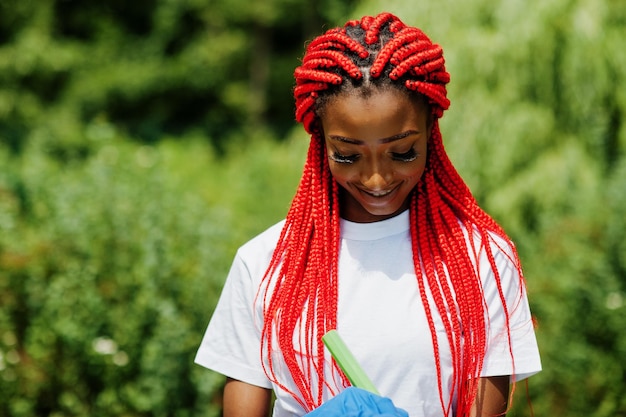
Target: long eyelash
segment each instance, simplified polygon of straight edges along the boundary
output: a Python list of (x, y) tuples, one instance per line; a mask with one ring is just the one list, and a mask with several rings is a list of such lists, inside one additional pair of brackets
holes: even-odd
[(335, 162), (340, 163), (354, 163), (358, 159), (358, 155), (348, 155), (348, 156), (340, 154), (337, 152), (332, 152), (334, 153), (330, 154), (330, 159)]
[(404, 162), (411, 162), (413, 161), (419, 157), (419, 153), (413, 148), (410, 149), (410, 150), (402, 154), (394, 153), (392, 155), (395, 160), (398, 160)]

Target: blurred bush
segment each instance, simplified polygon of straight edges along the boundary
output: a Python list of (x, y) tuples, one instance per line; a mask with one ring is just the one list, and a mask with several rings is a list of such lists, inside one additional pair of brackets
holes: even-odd
[[(60, 416), (219, 415), (219, 391), (224, 379), (193, 364), (193, 359), (237, 246), (283, 216), (301, 170), (304, 140), (294, 141), (295, 146), (278, 146), (258, 137), (227, 162), (217, 160), (204, 141), (162, 141), (158, 146), (136, 145), (112, 137), (92, 145), (91, 156), (78, 163), (62, 164), (37, 148), (27, 148), (20, 158), (11, 157), (5, 148), (0, 153), (0, 283), (0, 415), (11, 416), (55, 415)], [(282, 167), (283, 172), (267, 170), (270, 165)]]
[(356, 0), (332, 1), (266, 0), (262, 2), (193, 0), (187, 1), (153, 0), (90, 2), (55, 0), (32, 2), (17, 0), (3, 0), (0, 4), (0, 139), (17, 152), (33, 138), (43, 141), (60, 157), (82, 155), (87, 151), (80, 128), (98, 120), (104, 120), (125, 131), (134, 140), (150, 143), (157, 141), (165, 134), (180, 136), (192, 131), (202, 131), (204, 136), (218, 147), (228, 141), (230, 136), (260, 128), (271, 129), (280, 137), (294, 125), (291, 78), (305, 39), (327, 22), (342, 16)]

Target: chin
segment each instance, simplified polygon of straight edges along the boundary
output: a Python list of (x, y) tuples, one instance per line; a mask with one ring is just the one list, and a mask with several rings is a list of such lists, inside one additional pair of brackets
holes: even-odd
[(391, 216), (399, 213), (405, 210), (409, 205), (398, 205), (379, 207), (374, 207), (363, 205), (364, 210), (372, 215), (377, 216)]
[(372, 220), (384, 220), (388, 218), (394, 217), (404, 211), (407, 207), (400, 207), (395, 209), (372, 209), (370, 210), (366, 209), (364, 210), (367, 216), (371, 217)]

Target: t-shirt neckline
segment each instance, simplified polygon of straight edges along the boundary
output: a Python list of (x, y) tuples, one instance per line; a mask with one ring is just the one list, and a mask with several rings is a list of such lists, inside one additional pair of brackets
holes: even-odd
[(356, 240), (376, 240), (402, 233), (404, 233), (409, 230), (409, 211), (408, 209), (391, 218), (371, 223), (358, 223), (350, 221), (344, 219), (340, 219), (341, 236), (343, 239)]

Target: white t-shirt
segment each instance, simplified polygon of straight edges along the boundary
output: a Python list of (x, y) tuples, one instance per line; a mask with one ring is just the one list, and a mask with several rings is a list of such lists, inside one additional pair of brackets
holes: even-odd
[[(409, 212), (405, 211), (394, 218), (372, 223), (355, 223), (342, 220), (339, 265), (339, 282), (337, 331), (382, 395), (391, 398), (396, 406), (404, 409), (413, 417), (438, 417), (443, 415), (434, 361), (432, 340), (418, 288), (413, 261), (409, 225)], [(254, 303), (261, 280), (267, 268), (282, 227), (283, 221), (273, 226), (241, 247), (238, 251), (217, 306), (196, 356), (196, 363), (235, 379), (266, 388), (273, 388), (276, 395), (274, 417), (300, 416), (306, 413), (289, 394), (270, 383), (263, 370), (260, 349), (260, 323), (262, 308)], [(500, 297), (487, 258), (482, 256), (479, 264), (490, 321), (488, 348), (481, 376), (515, 375), (516, 381), (541, 371), (540, 359), (525, 290), (520, 288), (517, 272), (509, 257), (496, 246), (492, 245), (510, 315), (511, 340), (515, 364), (513, 372)], [(450, 398), (449, 388), (452, 382), (450, 354), (443, 324), (436, 322), (445, 399)], [(330, 377), (335, 393), (343, 389), (340, 378)], [(289, 375), (284, 368), (278, 367), (277, 375), (289, 381)], [(331, 390), (324, 392), (324, 399), (332, 398)], [(507, 244), (499, 239), (498, 246), (508, 248)], [(332, 372), (328, 365), (327, 376)]]

